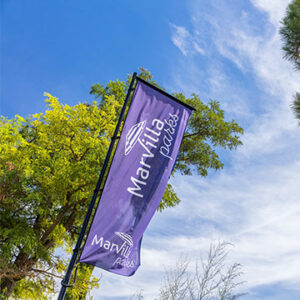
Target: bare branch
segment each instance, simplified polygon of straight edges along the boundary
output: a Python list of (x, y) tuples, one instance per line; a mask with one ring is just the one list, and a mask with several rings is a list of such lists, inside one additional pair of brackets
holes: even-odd
[(194, 272), (193, 274), (188, 271), (189, 261), (186, 257), (181, 257), (174, 267), (166, 271), (165, 280), (164, 284), (160, 291), (160, 295), (159, 300), (209, 300), (213, 299), (220, 300), (232, 300), (239, 299), (245, 294), (241, 293), (237, 293), (236, 290), (243, 282), (238, 280), (242, 274), (240, 264), (235, 263), (226, 267), (226, 260), (228, 253), (228, 248), (231, 244), (224, 242), (220, 242), (216, 244), (211, 244), (206, 258), (201, 257), (199, 261), (196, 262)]

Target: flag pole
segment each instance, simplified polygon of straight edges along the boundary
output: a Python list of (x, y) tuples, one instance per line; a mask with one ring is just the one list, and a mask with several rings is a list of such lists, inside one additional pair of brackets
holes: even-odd
[(127, 105), (130, 98), (130, 95), (133, 90), (133, 86), (136, 79), (137, 74), (138, 73), (134, 72), (132, 78), (125, 100), (113, 135), (111, 139), (111, 142), (103, 165), (97, 182), (95, 190), (90, 203), (77, 241), (66, 273), (64, 278), (61, 283), (61, 289), (57, 300), (64, 300), (66, 292), (68, 287), (70, 287), (69, 282), (76, 262), (80, 251), (81, 245), (83, 241), (95, 204), (98, 194), (104, 178), (109, 161), (111, 156), (121, 123), (124, 116)]

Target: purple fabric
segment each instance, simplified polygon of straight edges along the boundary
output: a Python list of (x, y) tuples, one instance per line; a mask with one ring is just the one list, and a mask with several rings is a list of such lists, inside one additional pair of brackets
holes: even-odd
[(81, 256), (79, 261), (99, 267), (111, 272), (126, 276), (132, 276), (140, 265), (140, 247), (143, 234), (162, 198), (174, 165), (188, 120), (191, 113), (190, 109), (138, 80), (135, 92), (110, 170), (102, 195), (101, 200), (98, 207)]

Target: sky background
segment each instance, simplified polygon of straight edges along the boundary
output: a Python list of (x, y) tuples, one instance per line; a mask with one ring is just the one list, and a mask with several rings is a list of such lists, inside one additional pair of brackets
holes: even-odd
[(97, 269), (95, 275), (103, 274), (99, 289), (92, 291), (94, 299), (123, 300), (142, 290), (147, 299), (154, 299), (163, 280), (164, 269), (174, 264), (181, 254), (185, 253), (193, 260), (206, 253), (212, 241), (225, 240), (234, 244), (228, 261), (241, 263), (243, 267), (244, 290), (248, 292), (244, 300), (300, 300), (300, 199), (299, 185), (300, 163), (300, 130), (289, 106), (293, 95), (300, 85), (299, 75), (293, 69), (292, 65), (282, 59), (281, 43), (278, 31), (288, 0), (205, 1), (201, 0), (173, 1), (148, 1), (102, 0), (79, 1), (1, 0), (1, 16), (1, 103), (0, 114), (11, 118), (16, 114), (24, 116), (46, 110), (43, 93), (47, 91), (69, 105), (94, 99), (89, 95), (90, 86), (98, 82), (103, 83), (116, 79), (125, 80), (127, 75), (143, 67), (150, 70), (159, 84), (171, 92), (183, 92), (188, 96), (196, 92), (204, 102), (217, 98), (226, 112), (226, 120), (235, 119), (244, 129), (243, 146), (230, 153), (222, 151), (220, 155), (225, 163), (224, 169), (217, 172), (211, 170), (206, 178), (195, 175), (188, 177), (177, 175), (171, 180), (182, 202), (176, 207), (155, 215), (144, 236), (141, 256), (142, 264), (134, 277), (125, 278)]

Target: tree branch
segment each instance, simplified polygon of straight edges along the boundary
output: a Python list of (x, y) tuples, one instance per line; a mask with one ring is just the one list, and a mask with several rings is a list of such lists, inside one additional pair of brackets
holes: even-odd
[(60, 276), (50, 272), (43, 270), (32, 268), (31, 270), (34, 272), (41, 273), (48, 276), (51, 276), (62, 279), (65, 277), (61, 276)]

